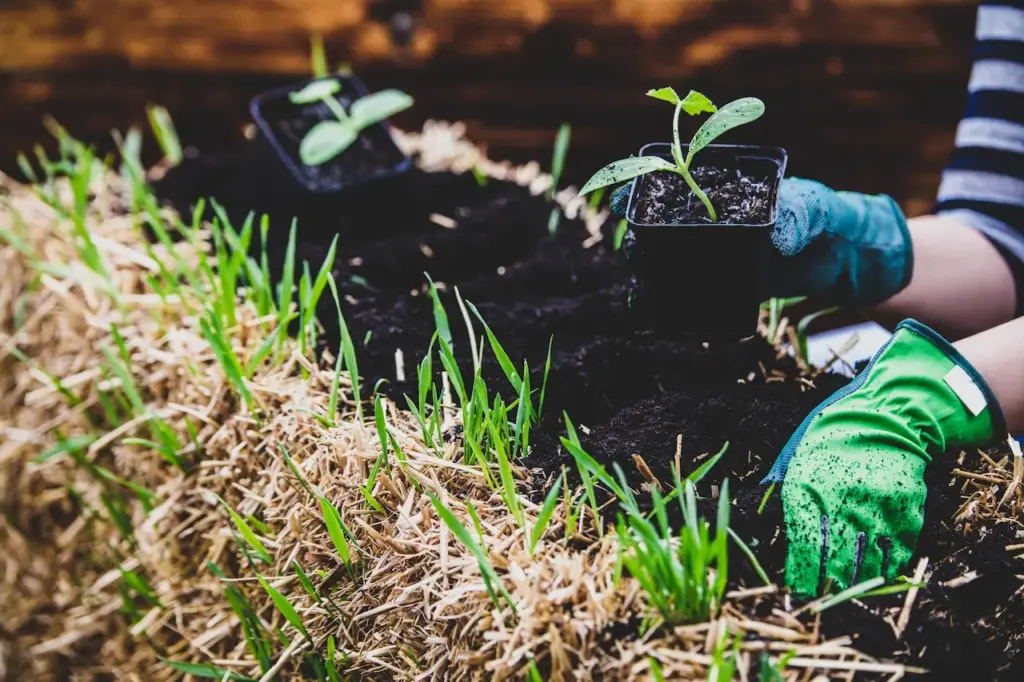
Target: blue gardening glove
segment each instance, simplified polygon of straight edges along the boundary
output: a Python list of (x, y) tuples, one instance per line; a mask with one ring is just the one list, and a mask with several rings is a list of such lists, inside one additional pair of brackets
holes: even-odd
[[(778, 219), (771, 236), (773, 247), (759, 270), (759, 296), (763, 300), (774, 297), (809, 296), (825, 305), (866, 306), (884, 301), (902, 290), (909, 282), (912, 272), (912, 255), (910, 238), (903, 212), (891, 197), (836, 191), (818, 182), (799, 178), (786, 178), (781, 182)], [(611, 212), (625, 218), (631, 183), (616, 189), (610, 200)]]

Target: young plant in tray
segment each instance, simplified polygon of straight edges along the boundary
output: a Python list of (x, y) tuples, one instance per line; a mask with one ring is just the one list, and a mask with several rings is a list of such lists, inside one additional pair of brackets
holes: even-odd
[[(620, 183), (657, 170), (669, 171), (681, 175), (695, 195), (701, 200), (713, 221), (718, 221), (716, 210), (707, 195), (698, 185), (690, 172), (695, 155), (727, 131), (755, 120), (765, 112), (765, 106), (760, 99), (749, 97), (733, 101), (719, 109), (705, 95), (692, 90), (682, 99), (673, 88), (665, 87), (646, 93), (652, 97), (669, 102), (676, 105), (673, 121), (672, 162), (657, 156), (632, 157), (612, 162), (594, 174), (581, 190), (581, 196), (599, 188)], [(712, 114), (696, 132), (690, 142), (684, 157), (680, 139), (679, 122), (682, 110), (693, 116), (708, 112)]]
[[(317, 63), (312, 79), (260, 94), (251, 101), (250, 110), (263, 139), (295, 180), (310, 193), (339, 197), (345, 189), (359, 186), (359, 192), (345, 192), (347, 202), (358, 199), (371, 208), (401, 190), (382, 180), (403, 178), (413, 162), (396, 143), (387, 119), (412, 106), (414, 99), (402, 91), (390, 88), (371, 93), (354, 73), (339, 71), (325, 74), (326, 58), (322, 55), (313, 60)], [(370, 181), (381, 192), (367, 193)]]
[(342, 86), (339, 80), (331, 78), (310, 82), (304, 89), (289, 94), (290, 101), (299, 106), (322, 101), (337, 119), (322, 121), (311, 128), (304, 136), (298, 150), (303, 163), (310, 166), (317, 166), (329, 161), (349, 148), (363, 130), (412, 106), (414, 100), (407, 94), (395, 89), (388, 89), (363, 96), (353, 102), (347, 113), (336, 97)]

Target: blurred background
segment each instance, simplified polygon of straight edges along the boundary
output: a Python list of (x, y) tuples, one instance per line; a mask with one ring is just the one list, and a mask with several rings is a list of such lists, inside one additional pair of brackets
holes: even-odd
[(718, 104), (743, 95), (763, 98), (768, 110), (762, 121), (730, 134), (730, 141), (782, 145), (790, 150), (789, 174), (809, 176), (840, 188), (893, 194), (911, 215), (928, 210), (964, 103), (976, 7), (973, 0), (220, 0), (0, 0), (0, 170), (16, 173), (15, 154), (38, 143), (54, 146), (41, 121), (48, 113), (79, 137), (109, 149), (110, 130), (145, 125), (146, 103), (168, 107), (184, 142), (208, 153), (242, 145), (251, 96), (308, 75), (310, 34), (322, 34), (332, 67), (347, 62), (372, 89), (399, 87), (415, 97), (416, 105), (393, 121), (410, 130), (429, 118), (467, 122), (470, 138), (485, 145), (493, 158), (549, 163), (555, 131), (562, 121), (573, 125), (565, 179), (578, 184), (606, 162), (636, 152), (644, 142), (670, 140), (672, 107), (643, 95), (651, 87), (701, 90)]

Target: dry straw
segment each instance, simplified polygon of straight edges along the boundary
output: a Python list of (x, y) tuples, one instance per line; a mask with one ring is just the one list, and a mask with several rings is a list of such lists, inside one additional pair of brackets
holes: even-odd
[[(858, 654), (848, 639), (823, 641), (815, 617), (794, 617), (774, 586), (733, 591), (710, 622), (638, 635), (635, 624), (648, 615), (646, 595), (629, 576), (619, 580), (615, 533), (598, 534), (585, 514), (568, 543), (565, 522), (580, 492), (562, 497), (531, 551), (526, 529), (535, 528), (542, 509), (524, 494), (528, 475), (512, 463), (510, 473), (519, 489), (515, 515), (479, 465), (466, 463), (456, 430), (437, 448), (428, 446), (416, 416), (382, 399), (383, 433), (367, 405), (365, 423), (356, 419), (349, 374), (329, 355), (318, 362), (285, 337), (263, 362), (254, 362), (280, 318), (239, 298), (221, 337), (211, 332), (208, 306), (222, 274), (170, 291), (159, 291), (163, 263), (194, 269), (213, 240), (210, 226), (192, 232), (193, 239), (145, 246), (132, 184), (106, 168), (91, 175), (79, 218), (62, 216), (30, 189), (4, 178), (0, 193), (0, 273), (0, 604), (0, 678), (167, 680), (198, 674), (264, 680), (349, 674), (366, 679), (499, 679), (541, 676), (547, 679), (704, 679), (729, 661), (742, 679), (750, 679), (765, 653), (771, 662), (787, 659), (781, 680), (871, 672), (900, 677), (905, 668)], [(536, 167), (493, 163), (463, 137), (463, 126), (429, 122), (420, 134), (401, 134), (401, 142), (427, 170), (478, 170), (492, 177), (511, 178), (540, 195), (551, 181)], [(432, 497), (453, 514), (481, 548), (514, 607), (490, 598), (480, 562), (440, 516)], [(567, 189), (557, 196), (568, 216), (584, 218), (595, 243), (603, 219)], [(74, 206), (76, 189), (62, 179), (47, 196)], [(237, 380), (228, 371), (230, 356), (252, 372)], [(458, 410), (448, 405), (445, 426), (459, 424)], [(1000, 482), (1011, 476), (1004, 462), (992, 466)], [(1000, 501), (981, 495), (972, 514)], [(342, 416), (327, 418), (335, 401)]]

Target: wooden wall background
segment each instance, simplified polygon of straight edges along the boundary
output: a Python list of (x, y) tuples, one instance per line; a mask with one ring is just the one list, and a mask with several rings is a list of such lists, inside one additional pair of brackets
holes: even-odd
[[(467, 121), (471, 135), (503, 158), (547, 160), (557, 124), (570, 121), (574, 129), (567, 173), (577, 183), (602, 164), (670, 134), (671, 107), (642, 96), (649, 87), (699, 88), (717, 101), (754, 94), (767, 102), (765, 119), (731, 139), (783, 145), (790, 150), (790, 171), (854, 190), (889, 192), (913, 212), (925, 210), (931, 200), (963, 106), (976, 8), (972, 0), (175, 0), (0, 0), (0, 169), (12, 170), (15, 152), (49, 140), (40, 120), (49, 113), (78, 135), (105, 144), (111, 129), (142, 123), (147, 101), (168, 106), (186, 141), (208, 151), (240, 144), (250, 96), (308, 73), (309, 33), (323, 33), (332, 62), (348, 61), (373, 88), (400, 87), (414, 95), (417, 107), (396, 119), (400, 126), (417, 126), (426, 118)], [(404, 34), (391, 28), (410, 17), (414, 28)]]

